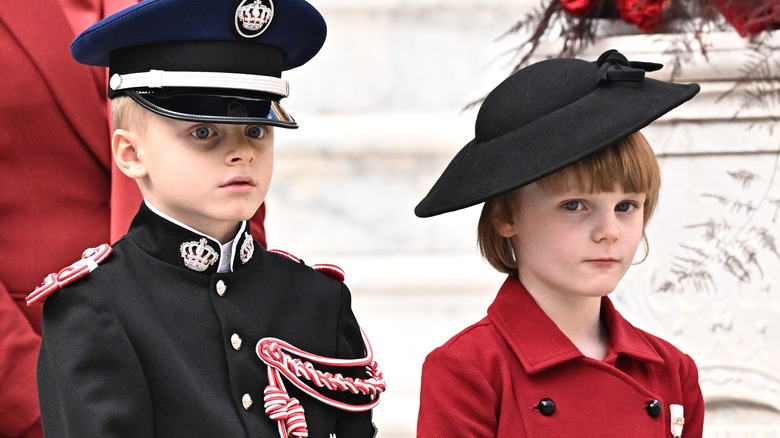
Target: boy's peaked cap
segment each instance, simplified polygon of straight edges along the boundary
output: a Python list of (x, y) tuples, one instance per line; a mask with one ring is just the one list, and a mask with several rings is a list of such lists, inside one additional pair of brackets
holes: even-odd
[(82, 32), (71, 44), (71, 53), (75, 60), (88, 65), (109, 67), (109, 97), (126, 94), (148, 109), (163, 115), (179, 119), (231, 123), (265, 123), (286, 127), (297, 127), (277, 102), (288, 94), (288, 83), (281, 79), (281, 72), (303, 65), (319, 51), (326, 37), (326, 24), (320, 13), (305, 0), (145, 0), (101, 20)]
[(483, 102), (477, 115), (474, 138), (458, 152), (426, 196), (414, 209), (418, 217), (428, 217), (472, 206), (536, 181), (574, 163), (595, 152), (613, 144), (637, 131), (694, 96), (699, 90), (698, 84), (676, 84), (645, 77), (645, 72), (659, 70), (662, 66), (656, 63), (630, 62), (616, 50), (608, 50), (594, 63), (572, 58), (558, 58), (541, 61), (515, 72), (490, 92)]

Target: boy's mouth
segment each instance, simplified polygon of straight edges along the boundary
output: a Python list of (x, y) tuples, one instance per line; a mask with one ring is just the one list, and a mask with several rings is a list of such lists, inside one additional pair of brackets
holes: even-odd
[(246, 176), (239, 176), (230, 179), (219, 187), (224, 187), (238, 185), (247, 185), (254, 186), (255, 182), (253, 178)]
[(256, 184), (253, 178), (246, 176), (239, 176), (229, 179), (219, 187), (233, 191), (244, 191), (251, 190)]

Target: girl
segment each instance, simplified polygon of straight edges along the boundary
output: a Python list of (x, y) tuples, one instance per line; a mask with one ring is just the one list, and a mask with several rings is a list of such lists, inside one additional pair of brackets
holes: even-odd
[(658, 64), (628, 62), (624, 56), (611, 49), (593, 63), (575, 59), (556, 59), (539, 62), (513, 74), (487, 96), (476, 119), (475, 139), (461, 150), (414, 212), (422, 218), (485, 202), (477, 230), (481, 253), (491, 265), (508, 276), (486, 316), (429, 354), (423, 366), (418, 437), (462, 436), (467, 437), (701, 437), (704, 409), (695, 361), (665, 341), (634, 327), (615, 310), (608, 297), (630, 266), (657, 200), (661, 178), (656, 158), (639, 129), (695, 95), (700, 88), (695, 84), (672, 84), (643, 77), (645, 72), (661, 68)]

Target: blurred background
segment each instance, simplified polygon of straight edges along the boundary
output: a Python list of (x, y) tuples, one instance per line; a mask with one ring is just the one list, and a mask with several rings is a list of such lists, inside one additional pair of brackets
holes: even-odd
[[(417, 219), (412, 211), (456, 152), (471, 139), (478, 107), (465, 110), (511, 73), (526, 37), (508, 30), (540, 5), (537, 0), (420, 0), (413, 2), (342, 0), (311, 0), (328, 21), (329, 36), (320, 54), (302, 68), (286, 73), (292, 89), (285, 105), (302, 126), (296, 131), (277, 130), (276, 169), (268, 200), (266, 222), (269, 248), (286, 249), (309, 263), (334, 263), (344, 268), (358, 319), (369, 336), (389, 387), (374, 415), (380, 438), (414, 437), (418, 403), (420, 370), (425, 354), (483, 316), (504, 278), (480, 259), (475, 245), (479, 206), (429, 219)], [(697, 360), (707, 408), (706, 437), (780, 437), (780, 251), (776, 248), (780, 229), (779, 134), (771, 132), (779, 113), (777, 94), (777, 35), (768, 35), (760, 47), (730, 28), (710, 29), (702, 35), (703, 46), (676, 52), (669, 49), (680, 45), (674, 34), (645, 33), (618, 24), (595, 39), (581, 57), (594, 60), (607, 48), (617, 48), (631, 60), (662, 62), (668, 66), (684, 61), (674, 80), (701, 83), (703, 92), (644, 131), (657, 153), (664, 173), (660, 206), (648, 229), (650, 252), (645, 262), (632, 268), (612, 298), (631, 322), (672, 342)], [(560, 42), (554, 34), (543, 39), (533, 59), (559, 54)], [(769, 80), (744, 80), (748, 72), (763, 68)], [(672, 67), (653, 74), (655, 78), (670, 79)]]

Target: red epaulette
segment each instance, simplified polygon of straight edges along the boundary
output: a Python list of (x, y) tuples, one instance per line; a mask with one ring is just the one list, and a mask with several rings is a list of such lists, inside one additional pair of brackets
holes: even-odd
[(28, 306), (44, 300), (58, 289), (86, 275), (97, 267), (112, 251), (111, 245), (103, 244), (100, 246), (88, 249), (83, 252), (81, 259), (56, 273), (51, 273), (44, 279), (43, 284), (39, 286), (30, 294), (26, 298), (26, 302)]
[[(311, 268), (339, 281), (343, 282), (345, 278), (345, 272), (339, 267), (335, 265), (331, 264), (315, 264), (310, 266)], [(269, 252), (281, 255), (286, 257), (301, 264), (305, 264), (301, 259), (288, 252), (281, 250), (275, 249), (267, 251)]]

